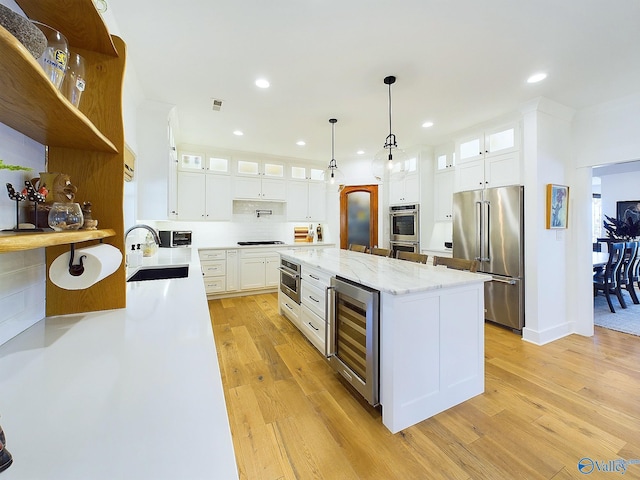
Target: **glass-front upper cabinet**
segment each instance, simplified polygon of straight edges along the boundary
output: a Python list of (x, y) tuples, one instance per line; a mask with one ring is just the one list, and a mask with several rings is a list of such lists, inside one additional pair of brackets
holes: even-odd
[(203, 152), (189, 151), (181, 151), (179, 157), (179, 170), (184, 171), (206, 171), (207, 173), (224, 174), (230, 174), (231, 158), (214, 154), (207, 154)]
[(492, 155), (499, 154), (508, 153), (519, 149), (519, 130), (516, 124), (498, 127), (460, 139), (457, 143), (457, 152), (460, 163), (471, 161)]
[(285, 168), (284, 163), (267, 161), (238, 160), (236, 163), (236, 175), (253, 176), (264, 175), (265, 177), (276, 178), (280, 178), (284, 179), (285, 175)]
[(456, 165), (456, 161), (455, 146), (453, 142), (443, 145), (434, 148), (435, 165), (435, 169), (436, 173), (446, 171), (452, 170)]
[(205, 162), (204, 160), (205, 156), (204, 152), (181, 151), (179, 155), (179, 162), (178, 164), (179, 170), (186, 171), (197, 171), (204, 170), (205, 166)]
[(230, 174), (230, 158), (216, 155), (207, 155), (206, 170), (211, 173), (222, 174)]
[(293, 180), (302, 180), (323, 181), (324, 179), (325, 170), (322, 168), (309, 166), (299, 165), (289, 165), (289, 178)]

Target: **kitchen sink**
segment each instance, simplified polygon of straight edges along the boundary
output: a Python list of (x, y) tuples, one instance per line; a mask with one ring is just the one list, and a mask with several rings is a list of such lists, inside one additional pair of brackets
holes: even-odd
[(282, 241), (245, 241), (243, 242), (237, 242), (239, 246), (246, 246), (265, 245), (281, 245), (285, 243)]
[(169, 266), (153, 266), (143, 267), (136, 271), (126, 282), (168, 279), (184, 278), (188, 276), (189, 269), (189, 265), (173, 265)]

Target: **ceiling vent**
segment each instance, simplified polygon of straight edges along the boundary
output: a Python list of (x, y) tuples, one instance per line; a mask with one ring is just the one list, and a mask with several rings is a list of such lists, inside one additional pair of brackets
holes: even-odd
[(212, 110), (215, 111), (220, 111), (223, 103), (223, 101), (218, 99), (212, 99)]

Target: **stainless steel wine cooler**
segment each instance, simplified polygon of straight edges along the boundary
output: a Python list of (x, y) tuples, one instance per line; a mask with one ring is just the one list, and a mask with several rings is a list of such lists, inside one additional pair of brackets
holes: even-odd
[(379, 405), (379, 292), (339, 277), (331, 278), (325, 348), (325, 352), (331, 366), (345, 378), (372, 406)]

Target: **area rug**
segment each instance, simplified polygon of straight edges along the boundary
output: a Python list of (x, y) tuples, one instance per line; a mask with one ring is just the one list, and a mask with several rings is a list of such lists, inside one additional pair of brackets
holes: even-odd
[(612, 302), (616, 313), (612, 313), (609, 308), (605, 297), (603, 293), (599, 292), (598, 296), (594, 298), (594, 325), (638, 336), (640, 336), (640, 305), (634, 305), (627, 291), (623, 291), (623, 297), (625, 300), (627, 308), (623, 310), (614, 294), (612, 297)]

